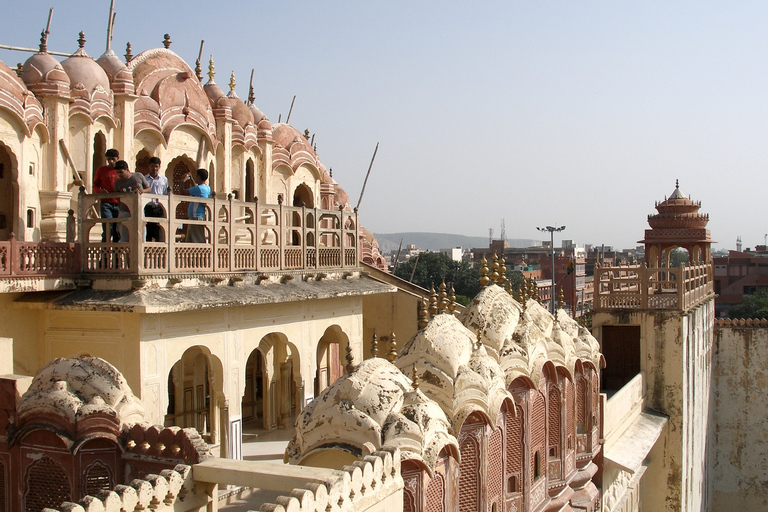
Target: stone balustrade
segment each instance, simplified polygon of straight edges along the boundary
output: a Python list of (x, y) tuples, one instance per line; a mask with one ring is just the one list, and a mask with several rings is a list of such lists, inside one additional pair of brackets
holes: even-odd
[(641, 265), (610, 267), (595, 267), (595, 294), (594, 307), (595, 311), (627, 310), (687, 310), (700, 304), (714, 295), (714, 279), (713, 266), (710, 262), (674, 268), (649, 268)]
[[(267, 204), (239, 201), (230, 197), (205, 199), (171, 194), (166, 196), (132, 193), (86, 194), (81, 189), (76, 220), (72, 217), (73, 231), (70, 242), (27, 242), (11, 239), (0, 243), (0, 278), (112, 275), (146, 276), (168, 274), (303, 270), (357, 268), (360, 260), (358, 216), (356, 212)], [(120, 218), (102, 219), (98, 213), (100, 199), (117, 198), (120, 202)], [(104, 224), (114, 224), (121, 237), (120, 242), (100, 241)], [(201, 203), (207, 212), (203, 220), (187, 219), (189, 203)], [(163, 241), (146, 242), (146, 228), (149, 223), (157, 224)], [(162, 218), (146, 217), (144, 209), (151, 202), (157, 203), (165, 214)], [(201, 233), (202, 242), (191, 242), (190, 231)]]
[[(194, 483), (192, 479), (192, 467), (181, 464), (172, 469), (166, 469), (157, 474), (148, 474), (144, 478), (132, 480), (129, 485), (117, 485), (111, 490), (102, 490), (94, 496), (86, 496), (77, 503), (68, 502), (62, 503), (57, 509), (45, 508), (42, 512), (137, 512), (151, 510), (158, 512), (183, 510), (188, 511), (205, 509), (203, 503), (208, 501), (204, 493), (194, 488)], [(186, 504), (181, 509), (177, 502), (183, 499)]]

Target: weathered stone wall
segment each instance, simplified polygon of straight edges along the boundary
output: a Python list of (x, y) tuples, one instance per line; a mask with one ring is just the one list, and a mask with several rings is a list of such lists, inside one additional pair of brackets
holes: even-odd
[(768, 433), (765, 426), (768, 415), (768, 402), (765, 391), (768, 386), (768, 330), (764, 327), (728, 327), (716, 326), (715, 331), (715, 394), (714, 398), (715, 416), (715, 440), (714, 447), (712, 503), (711, 510), (768, 510)]

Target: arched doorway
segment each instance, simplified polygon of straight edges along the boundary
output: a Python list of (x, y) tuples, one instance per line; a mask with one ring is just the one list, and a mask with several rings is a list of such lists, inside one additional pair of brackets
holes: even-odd
[(314, 196), (311, 189), (305, 184), (303, 183), (298, 185), (294, 192), (293, 199), (293, 206), (310, 208), (314, 208)]
[(195, 346), (186, 350), (180, 359), (173, 366), (169, 375), (168, 388), (168, 406), (166, 424), (175, 425), (184, 428), (192, 427), (196, 429), (208, 443), (218, 443), (218, 398), (221, 391), (214, 378), (214, 365), (220, 369), (220, 363), (205, 347)]
[(246, 163), (245, 184), (245, 194), (243, 198), (244, 201), (249, 202), (254, 201), (255, 195), (255, 180), (254, 165), (253, 160), (249, 158)]
[(242, 411), (244, 428), (257, 429), (265, 429), (264, 414), (264, 391), (266, 383), (264, 368), (265, 364), (265, 357), (257, 348), (249, 356), (246, 364), (245, 387), (244, 395), (242, 401)]
[(290, 428), (296, 416), (302, 408), (302, 398), (304, 394), (303, 381), (300, 370), (300, 356), (296, 347), (281, 333), (270, 333), (262, 338), (257, 348), (264, 358), (264, 364), (262, 372), (264, 385), (262, 393), (264, 417), (263, 422), (263, 428), (267, 429), (278, 428)]
[(348, 338), (338, 325), (328, 327), (319, 341), (317, 351), (317, 370), (315, 380), (315, 396), (316, 396), (343, 375), (343, 365), (342, 354), (349, 342)]
[(15, 232), (17, 239), (24, 240), (24, 232), (15, 230), (17, 215), (16, 211), (18, 207), (14, 187), (15, 178), (14, 160), (11, 153), (4, 145), (0, 144), (0, 241), (4, 241), (8, 240), (10, 233)]

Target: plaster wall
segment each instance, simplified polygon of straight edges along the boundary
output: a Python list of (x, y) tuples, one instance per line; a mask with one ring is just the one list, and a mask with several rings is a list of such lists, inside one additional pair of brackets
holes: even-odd
[[(663, 457), (665, 485), (643, 486), (643, 510), (698, 511), (708, 510), (707, 506), (711, 476), (708, 470), (709, 453), (714, 441), (712, 359), (714, 300), (711, 300), (687, 312), (655, 311), (608, 313), (597, 313), (593, 320), (594, 325), (639, 325), (641, 329), (640, 350), (640, 368), (646, 375), (647, 390), (645, 406), (669, 416), (668, 436), (659, 455)], [(595, 331), (597, 339), (601, 341), (602, 330), (598, 327)], [(606, 430), (604, 437), (609, 438), (614, 434)]]
[(768, 415), (768, 402), (765, 398), (765, 391), (768, 386), (768, 329), (742, 327), (736, 328), (717, 327), (714, 334), (715, 346), (715, 444), (713, 467), (712, 510), (768, 510), (768, 434), (765, 427), (765, 422)]
[[(41, 237), (40, 227), (41, 215), (41, 209), (39, 191), (42, 184), (41, 167), (42, 155), (40, 135), (36, 129), (32, 137), (23, 137), (24, 129), (21, 124), (0, 109), (0, 147), (10, 154), (11, 168), (5, 170), (6, 175), (5, 180), (9, 180), (12, 184), (10, 192), (11, 197), (2, 197), (3, 201), (9, 201), (15, 215), (7, 215), (7, 228), (0, 231), (5, 234), (14, 233), (17, 240), (40, 241)], [(25, 216), (28, 210), (33, 210), (34, 224), (28, 227)], [(4, 205), (2, 210), (7, 212), (8, 206)]]
[(374, 329), (379, 339), (378, 350), (379, 357), (385, 357), (390, 348), (388, 343), (382, 343), (382, 336), (388, 337), (393, 331), (396, 336), (398, 353), (401, 347), (412, 338), (418, 329), (418, 310), (420, 297), (414, 295), (398, 289), (396, 293), (370, 295), (363, 298), (363, 342), (365, 358), (370, 357), (371, 343)]
[(0, 295), (0, 336), (11, 339), (13, 351), (0, 353), (7, 357), (12, 355), (12, 371), (8, 372), (23, 375), (34, 375), (41, 364), (38, 349), (40, 312), (16, 308), (13, 303), (22, 293), (5, 293)]

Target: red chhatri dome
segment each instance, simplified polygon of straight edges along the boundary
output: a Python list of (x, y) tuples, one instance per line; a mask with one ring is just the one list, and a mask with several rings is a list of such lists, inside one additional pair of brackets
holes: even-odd
[(676, 179), (676, 187), (674, 191), (670, 196), (662, 202), (657, 202), (655, 206), (658, 214), (648, 216), (648, 222), (651, 228), (655, 229), (664, 228), (687, 228), (704, 229), (709, 221), (709, 214), (702, 214), (698, 213), (701, 206), (701, 202), (694, 202), (679, 190), (679, 181)]

